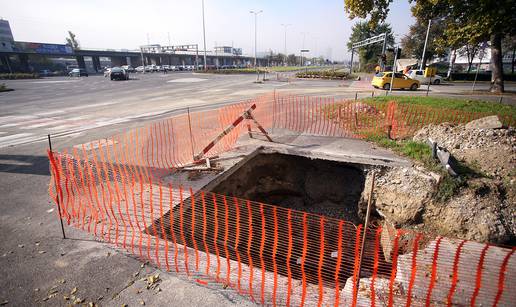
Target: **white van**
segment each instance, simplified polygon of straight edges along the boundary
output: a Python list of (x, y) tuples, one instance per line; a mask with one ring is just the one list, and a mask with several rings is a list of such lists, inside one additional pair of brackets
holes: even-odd
[(424, 77), (424, 71), (422, 70), (409, 70), (406, 75), (412, 79), (418, 80), (422, 84), (428, 84), (431, 79), (432, 84), (433, 84), (437, 85), (442, 83), (443, 79), (441, 76), (437, 75), (434, 76), (430, 78), (431, 77)]

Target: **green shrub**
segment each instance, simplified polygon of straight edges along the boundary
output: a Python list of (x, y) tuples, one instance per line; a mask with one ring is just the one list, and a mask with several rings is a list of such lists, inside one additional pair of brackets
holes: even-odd
[(296, 72), (296, 77), (299, 78), (312, 78), (333, 79), (347, 79), (351, 76), (346, 72), (337, 70), (309, 70), (305, 71), (301, 71), (297, 73)]
[(0, 79), (6, 79), (10, 80), (21, 79), (35, 79), (40, 78), (39, 74), (35, 73), (4, 73), (0, 74)]

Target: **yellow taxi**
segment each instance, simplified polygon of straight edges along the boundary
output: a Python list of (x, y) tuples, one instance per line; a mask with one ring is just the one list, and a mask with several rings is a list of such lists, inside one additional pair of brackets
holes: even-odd
[(391, 81), (393, 81), (393, 89), (404, 89), (417, 90), (420, 86), (420, 81), (412, 79), (405, 75), (401, 73), (395, 73), (392, 80), (392, 72), (380, 72), (375, 74), (373, 78), (371, 83), (373, 87), (378, 88), (382, 88), (388, 91), (391, 85)]

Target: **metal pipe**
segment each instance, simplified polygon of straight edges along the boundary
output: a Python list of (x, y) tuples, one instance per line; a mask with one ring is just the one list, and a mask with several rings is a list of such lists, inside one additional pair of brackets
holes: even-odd
[(367, 231), (367, 228), (369, 224), (370, 215), (371, 207), (372, 203), (373, 193), (375, 182), (376, 173), (374, 170), (372, 173), (371, 187), (370, 185), (368, 204), (367, 205), (366, 216), (363, 230), (363, 234), (362, 238), (360, 256), (358, 266), (357, 288), (358, 290), (359, 286), (362, 263), (364, 252), (365, 243)]
[[(63, 239), (66, 239), (66, 237), (63, 223), (62, 219), (61, 208), (58, 190), (58, 186), (57, 179), (56, 180), (56, 202), (57, 202), (59, 218), (62, 232)], [(51, 137), (49, 133), (48, 136), (49, 149), (52, 153), (52, 148)]]
[(191, 119), (190, 113), (190, 109), (188, 106), (187, 111), (188, 119), (189, 129), (189, 133), (191, 144), (191, 149), (192, 155), (194, 162), (196, 162), (194, 149), (194, 145), (192, 132)]
[(203, 28), (203, 37), (204, 55), (204, 71), (208, 70), (207, 69), (207, 62), (206, 45), (206, 41), (205, 24), (204, 6), (204, 0), (202, 0), (202, 10)]
[(396, 46), (394, 50), (395, 54), (394, 56), (394, 60), (392, 70), (391, 82), (389, 88), (389, 94), (392, 93), (393, 84), (394, 80), (395, 70), (396, 63), (398, 50), (398, 46)]

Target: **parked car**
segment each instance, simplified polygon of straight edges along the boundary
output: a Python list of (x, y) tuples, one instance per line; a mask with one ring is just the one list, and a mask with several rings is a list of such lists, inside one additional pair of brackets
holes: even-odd
[(122, 66), (121, 66), (126, 72), (131, 73), (135, 72), (135, 69), (130, 65), (124, 65)]
[(409, 70), (407, 74), (406, 75), (412, 79), (417, 80), (422, 84), (428, 84), (431, 79), (432, 84), (433, 84), (437, 85), (442, 83), (443, 79), (441, 76), (437, 75), (434, 76), (430, 78), (431, 77), (424, 77), (424, 71), (422, 70)]
[(129, 73), (124, 69), (120, 67), (113, 67), (111, 70), (110, 75), (110, 79), (113, 80), (129, 80)]
[(50, 70), (47, 69), (43, 69), (45, 70), (40, 70), (39, 73), (39, 75), (45, 77), (53, 74), (52, 73)]
[(158, 71), (162, 71), (162, 66), (158, 65), (154, 65), (153, 71), (158, 72)]
[(138, 72), (144, 72), (144, 66), (139, 66), (135, 68), (135, 71)]
[(391, 84), (391, 80), (393, 84), (392, 89), (404, 89), (417, 90), (420, 86), (420, 81), (412, 79), (405, 75), (401, 73), (395, 73), (392, 79), (392, 72), (378, 72), (373, 78), (371, 83), (373, 87), (378, 88), (382, 88), (389, 91)]
[(88, 77), (88, 74), (86, 70), (82, 68), (74, 68), (76, 69), (71, 69), (73, 70), (69, 72), (69, 76), (72, 77), (79, 77), (83, 76)]

